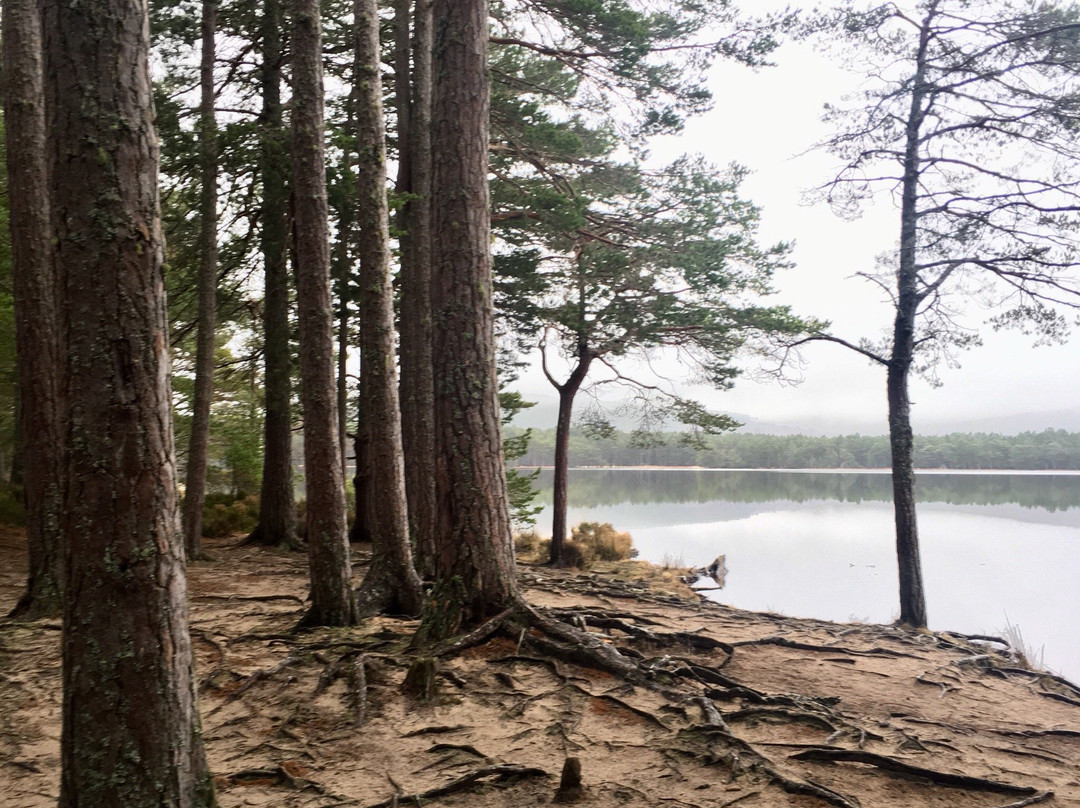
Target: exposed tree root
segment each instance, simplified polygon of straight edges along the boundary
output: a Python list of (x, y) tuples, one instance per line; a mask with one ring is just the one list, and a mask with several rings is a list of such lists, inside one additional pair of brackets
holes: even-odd
[(876, 647), (864, 650), (851, 649), (838, 646), (809, 644), (790, 640), (779, 636), (773, 636), (760, 639), (742, 641), (731, 644), (735, 647), (740, 647), (762, 645), (771, 645), (805, 651), (830, 653), (864, 657), (883, 657), (898, 658), (903, 657), (917, 659), (922, 657), (890, 649)]
[(501, 764), (483, 767), (467, 774), (445, 785), (414, 794), (406, 795), (396, 795), (386, 800), (366, 806), (366, 808), (388, 808), (392, 806), (412, 804), (420, 805), (421, 801), (468, 791), (490, 782), (497, 784), (505, 784), (515, 782), (528, 777), (549, 777), (548, 772), (538, 768)]
[(1024, 808), (1028, 806), (1048, 801), (1054, 797), (1054, 792), (1049, 791), (1040, 793), (1022, 800), (1002, 806), (996, 808)]
[(851, 750), (831, 748), (806, 749), (791, 756), (793, 760), (823, 762), (850, 762), (871, 765), (886, 771), (906, 776), (922, 778), (941, 785), (972, 790), (982, 790), (1015, 795), (1032, 795), (1038, 792), (1035, 788), (1015, 785), (967, 775), (961, 775), (927, 769), (909, 764), (902, 761), (862, 750)]

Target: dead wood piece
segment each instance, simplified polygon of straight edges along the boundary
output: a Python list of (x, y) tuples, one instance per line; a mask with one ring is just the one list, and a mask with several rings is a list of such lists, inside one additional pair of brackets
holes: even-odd
[(353, 659), (349, 668), (348, 680), (354, 715), (354, 726), (360, 727), (366, 722), (367, 714), (367, 689), (366, 658), (362, 655)]
[(982, 790), (1015, 795), (1031, 795), (1037, 792), (1036, 788), (1009, 784), (978, 777), (941, 772), (912, 765), (896, 759), (861, 750), (852, 750), (829, 748), (807, 749), (789, 757), (794, 760), (820, 762), (851, 762), (871, 765), (886, 771), (906, 776), (922, 778), (941, 785), (972, 790)]
[(692, 702), (698, 705), (702, 712), (706, 725), (719, 727), (725, 730), (729, 730), (723, 716), (712, 701), (705, 697), (696, 697), (691, 699)]
[(389, 799), (366, 806), (366, 808), (387, 808), (401, 804), (413, 803), (419, 805), (422, 800), (431, 799), (470, 790), (481, 785), (489, 778), (494, 778), (494, 784), (507, 784), (529, 777), (549, 777), (547, 772), (538, 768), (514, 765), (499, 764), (480, 768), (446, 784), (420, 793), (409, 795), (395, 795)]
[(405, 733), (402, 737), (408, 738), (428, 734), (443, 734), (456, 732), (473, 728), (468, 725), (436, 725), (422, 728)]
[(581, 764), (580, 759), (575, 757), (567, 757), (564, 762), (559, 785), (554, 798), (555, 803), (567, 803), (579, 801), (584, 795), (584, 788), (582, 783)]
[(459, 688), (466, 688), (468, 685), (468, 681), (453, 670), (439, 670), (439, 675), (446, 679)]

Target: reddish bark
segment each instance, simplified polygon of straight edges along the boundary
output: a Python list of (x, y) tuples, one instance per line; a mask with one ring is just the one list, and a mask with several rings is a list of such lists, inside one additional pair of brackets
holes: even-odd
[(435, 400), (437, 536), (436, 596), (449, 598), (457, 618), (443, 619), (440, 634), (477, 623), (505, 609), (517, 596), (503, 460), (496, 374), (487, 177), (489, 87), (487, 71), (488, 9), (485, 0), (436, 0), (433, 17), (439, 21), (434, 44), (433, 144), (432, 221)]
[(328, 209), (325, 171), (324, 108), (320, 11), (318, 0), (294, 0), (292, 33), (293, 99), (293, 194), (295, 202), (294, 232), (296, 248), (297, 306), (299, 318), (301, 395), (304, 417), (305, 480), (307, 497), (306, 519), (312, 606), (303, 621), (308, 625), (353, 625), (357, 618), (351, 583), (350, 551), (348, 546), (343, 472), (338, 433), (328, 231)]
[(62, 453), (58, 395), (60, 372), (55, 285), (50, 246), (40, 0), (4, 0), (2, 12), (3, 86), (18, 374), (18, 425), (29, 549), (29, 573), (27, 587), (11, 615), (31, 618), (60, 613), (60, 525), (62, 506)]
[(200, 735), (188, 625), (183, 550), (178, 526), (169, 375), (170, 364), (157, 185), (157, 152), (148, 61), (149, 29), (145, 4), (116, 0), (89, 0), (77, 4), (47, 0), (44, 14), (46, 99), (54, 263), (63, 310), (62, 345), (66, 364), (62, 392), (67, 443), (65, 456), (63, 674), (60, 807), (211, 806), (215, 802)]

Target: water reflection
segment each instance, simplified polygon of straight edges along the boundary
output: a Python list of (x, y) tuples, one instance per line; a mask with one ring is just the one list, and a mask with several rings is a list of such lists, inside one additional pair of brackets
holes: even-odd
[[(574, 470), (571, 474), (569, 522), (595, 520), (612, 522), (619, 530), (630, 530), (643, 559), (657, 561), (678, 556), (688, 565), (705, 565), (721, 553), (726, 554), (728, 573), (725, 589), (714, 594), (717, 600), (744, 608), (837, 620), (893, 621), (899, 610), (888, 475), (772, 472)], [(1080, 680), (1080, 637), (1067, 629), (1080, 606), (1080, 475), (942, 475), (920, 476), (920, 529), (931, 627), (973, 633), (1000, 633), (1008, 621), (1019, 626), (1029, 646), (1044, 647), (1047, 665)], [(549, 527), (550, 509), (540, 515), (541, 529)], [(550, 477), (542, 477), (545, 495), (550, 499)]]

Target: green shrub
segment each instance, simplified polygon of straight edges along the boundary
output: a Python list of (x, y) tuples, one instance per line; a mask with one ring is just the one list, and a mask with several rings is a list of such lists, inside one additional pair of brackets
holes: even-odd
[(203, 512), (203, 536), (211, 538), (220, 538), (252, 532), (258, 522), (259, 501), (257, 496), (253, 495), (240, 499), (224, 494), (211, 494), (206, 497)]

